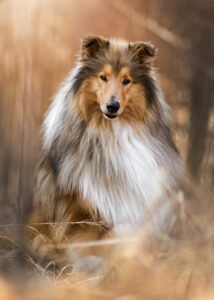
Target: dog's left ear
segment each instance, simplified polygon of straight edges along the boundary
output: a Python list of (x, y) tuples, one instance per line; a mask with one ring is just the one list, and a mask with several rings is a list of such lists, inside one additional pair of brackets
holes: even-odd
[(155, 56), (157, 52), (157, 50), (152, 43), (148, 42), (133, 42), (135, 43), (131, 44), (131, 48), (133, 52), (135, 57), (139, 60), (140, 63), (151, 63), (154, 59)]
[(101, 37), (91, 36), (87, 36), (83, 39), (82, 44), (81, 57), (82, 59), (86, 59), (94, 57), (96, 57), (100, 52), (108, 47), (109, 41)]

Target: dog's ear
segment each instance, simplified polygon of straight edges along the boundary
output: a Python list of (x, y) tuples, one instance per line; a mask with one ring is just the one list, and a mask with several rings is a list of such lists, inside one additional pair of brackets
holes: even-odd
[(157, 52), (157, 50), (152, 43), (148, 42), (135, 42), (131, 44), (131, 48), (133, 52), (135, 57), (139, 60), (140, 63), (151, 63), (153, 60)]
[(82, 59), (86, 59), (94, 57), (96, 57), (98, 53), (99, 53), (108, 47), (109, 43), (109, 41), (101, 37), (91, 36), (87, 36), (83, 38), (82, 44), (81, 57)]

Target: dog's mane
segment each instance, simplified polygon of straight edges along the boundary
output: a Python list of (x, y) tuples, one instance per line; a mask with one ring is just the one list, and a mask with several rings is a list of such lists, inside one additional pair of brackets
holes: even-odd
[[(79, 61), (74, 69), (65, 82), (57, 95), (46, 116), (43, 127), (44, 141), (42, 156), (48, 158), (52, 165), (58, 186), (67, 193), (75, 190), (79, 191), (82, 197), (93, 202), (93, 207), (98, 207), (100, 212), (111, 222), (122, 221), (131, 221), (126, 217), (131, 206), (133, 219), (139, 221), (139, 211), (151, 211), (154, 206), (158, 206), (156, 198), (165, 200), (165, 207), (171, 191), (175, 189), (179, 178), (183, 173), (177, 152), (171, 137), (170, 128), (170, 111), (163, 99), (154, 72), (150, 71), (147, 84), (151, 90), (147, 97), (153, 98), (140, 127), (137, 131), (131, 124), (121, 124), (119, 119), (109, 123), (108, 128), (92, 126), (86, 122), (78, 108), (77, 80), (84, 67), (84, 63)], [(162, 217), (158, 216), (157, 227), (160, 225)], [(133, 199), (132, 205), (127, 203), (126, 199)], [(108, 187), (113, 186), (113, 191)]]

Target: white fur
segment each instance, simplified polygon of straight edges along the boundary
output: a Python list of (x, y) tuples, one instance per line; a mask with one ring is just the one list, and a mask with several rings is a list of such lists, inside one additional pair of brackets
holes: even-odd
[[(171, 208), (173, 190), (176, 185), (176, 180), (183, 171), (176, 153), (167, 146), (162, 144), (158, 139), (154, 137), (142, 127), (141, 133), (136, 133), (134, 129), (128, 125), (120, 124), (119, 119), (109, 120), (112, 123), (113, 135), (108, 132), (98, 130), (88, 127), (85, 130), (84, 135), (80, 141), (79, 152), (79, 156), (68, 153), (62, 163), (58, 179), (59, 185), (68, 192), (73, 188), (79, 191), (85, 201), (89, 202), (91, 206), (96, 208), (107, 223), (113, 226), (117, 232), (123, 234), (138, 229), (142, 230), (161, 229), (165, 223), (166, 217), (170, 214)], [(71, 88), (73, 78), (78, 73), (79, 66), (77, 65), (62, 88), (57, 95), (55, 100), (51, 106), (44, 123), (44, 147), (48, 149), (56, 136), (60, 135), (60, 131), (63, 126), (63, 114), (67, 108), (65, 102)], [(93, 159), (90, 161), (87, 156), (87, 150), (86, 146), (91, 140), (93, 144)], [(168, 111), (167, 106), (164, 101), (160, 98), (160, 105), (164, 106), (164, 112)], [(100, 142), (98, 147), (96, 143), (97, 138)]]
[[(101, 167), (99, 157), (99, 149), (94, 144), (94, 156), (97, 155), (97, 159), (92, 160), (91, 164), (82, 156), (75, 159), (80, 161), (74, 171), (71, 165), (73, 160), (69, 153), (63, 164), (60, 176), (60, 181), (62, 185), (66, 184), (66, 189), (70, 186), (76, 186), (85, 200), (90, 202), (91, 206), (96, 208), (108, 224), (112, 224), (116, 231), (122, 234), (132, 233), (136, 229), (144, 230), (162, 229), (167, 215), (169, 215), (171, 207), (169, 196), (175, 183), (171, 166), (177, 163), (177, 158), (172, 152), (168, 158), (169, 151), (165, 153), (164, 145), (160, 145), (159, 141), (148, 135), (142, 130), (142, 134), (137, 134), (131, 126), (125, 126), (120, 124), (119, 120), (112, 120), (114, 135), (112, 138), (105, 132), (102, 133), (102, 145), (105, 155), (101, 173), (97, 172)], [(182, 172), (178, 163), (176, 172)], [(88, 136), (93, 136), (92, 132), (88, 132)], [(74, 172), (76, 172), (76, 182), (74, 179)]]
[(126, 40), (122, 39), (113, 38), (112, 37), (111, 42), (110, 44), (111, 48), (118, 49), (119, 52), (120, 50), (120, 52), (127, 49), (128, 48), (128, 44)]
[(46, 115), (43, 126), (44, 136), (44, 146), (48, 149), (51, 145), (52, 142), (57, 135), (59, 133), (63, 126), (63, 122), (64, 120), (63, 115), (66, 108), (67, 107), (65, 103), (71, 89), (73, 79), (76, 75), (80, 69), (81, 65), (79, 62), (69, 75), (56, 95), (54, 100), (51, 105)]

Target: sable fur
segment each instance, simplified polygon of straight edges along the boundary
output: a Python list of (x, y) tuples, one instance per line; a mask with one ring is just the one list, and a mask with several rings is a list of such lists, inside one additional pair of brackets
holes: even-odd
[[(99, 255), (99, 249), (87, 249), (68, 251), (69, 245), (77, 241), (86, 241), (106, 238), (110, 233), (118, 236), (150, 231), (164, 231), (173, 216), (173, 198), (179, 187), (180, 179), (184, 176), (178, 153), (171, 138), (170, 127), (170, 112), (162, 97), (153, 69), (153, 59), (156, 52), (153, 44), (140, 42), (130, 43), (123, 40), (112, 39), (108, 40), (98, 37), (86, 37), (83, 41), (80, 56), (75, 67), (56, 96), (46, 116), (43, 127), (44, 137), (40, 164), (38, 168), (34, 202), (34, 209), (31, 221), (30, 239), (32, 252), (39, 258), (61, 262), (73, 262), (81, 256), (91, 254)], [(119, 116), (113, 120), (104, 119), (103, 112), (110, 87), (119, 95), (121, 106)], [(131, 79), (130, 88), (119, 85), (124, 75)], [(109, 85), (105, 85), (100, 79), (100, 73), (109, 75)], [(91, 222), (97, 222), (97, 226), (90, 224), (68, 224), (68, 222), (80, 222), (85, 220)], [(40, 222), (56, 222), (56, 225), (33, 225)]]

